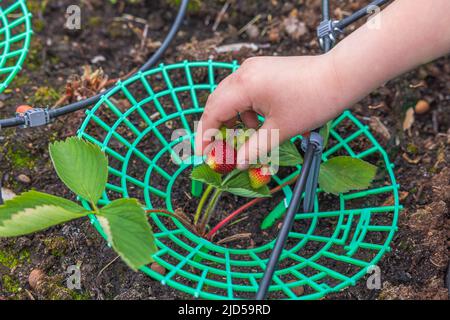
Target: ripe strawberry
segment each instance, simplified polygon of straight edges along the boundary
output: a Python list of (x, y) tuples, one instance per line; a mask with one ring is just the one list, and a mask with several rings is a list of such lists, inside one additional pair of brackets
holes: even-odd
[(269, 166), (265, 165), (260, 166), (252, 168), (249, 169), (249, 177), (252, 188), (257, 189), (258, 189), (266, 185), (270, 182), (271, 178), (271, 174)]
[(213, 142), (212, 146), (210, 150), (207, 155), (206, 162), (210, 167), (212, 169), (217, 172), (221, 174), (228, 174), (236, 168), (237, 156), (236, 149), (224, 141), (219, 140), (217, 141)]

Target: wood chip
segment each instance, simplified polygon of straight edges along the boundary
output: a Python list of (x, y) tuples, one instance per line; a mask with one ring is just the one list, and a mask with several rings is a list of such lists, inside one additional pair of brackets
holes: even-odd
[(402, 158), (406, 161), (411, 164), (417, 164), (421, 161), (421, 157), (417, 157), (416, 159), (412, 159), (405, 153), (403, 153), (402, 156)]
[(405, 116), (405, 118), (403, 124), (403, 130), (405, 131), (410, 130), (415, 121), (415, 116), (414, 118), (415, 111), (414, 113), (414, 108), (409, 108), (406, 113)]
[[(385, 200), (382, 206), (392, 206), (396, 203), (395, 202), (393, 195), (392, 195), (387, 199)], [(409, 194), (409, 192), (405, 191), (401, 191), (399, 194), (399, 200), (400, 202), (407, 198), (407, 197)]]
[(370, 118), (370, 122), (369, 124), (370, 128), (379, 134), (388, 141), (391, 137), (390, 131), (388, 129), (382, 122), (378, 117), (373, 116), (371, 117)]
[(250, 238), (252, 234), (250, 233), (244, 233), (240, 234), (236, 234), (229, 237), (223, 239), (217, 242), (218, 246), (219, 245), (234, 241), (246, 238)]

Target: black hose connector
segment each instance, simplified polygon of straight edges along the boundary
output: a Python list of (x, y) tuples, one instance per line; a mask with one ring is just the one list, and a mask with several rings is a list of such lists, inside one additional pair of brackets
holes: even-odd
[[(172, 42), (180, 28), (185, 16), (189, 2), (189, 0), (182, 0), (176, 18), (163, 42), (160, 47), (139, 70), (141, 72), (149, 70), (152, 67), (159, 61)], [(109, 88), (108, 90), (84, 100), (70, 104), (60, 108), (48, 110), (48, 123), (53, 119), (80, 110), (84, 109), (98, 102), (98, 101), (113, 88)], [(32, 127), (32, 125), (27, 124), (25, 118), (21, 117), (14, 117), (16, 118), (0, 119), (0, 129), (4, 128), (21, 126), (28, 127)]]

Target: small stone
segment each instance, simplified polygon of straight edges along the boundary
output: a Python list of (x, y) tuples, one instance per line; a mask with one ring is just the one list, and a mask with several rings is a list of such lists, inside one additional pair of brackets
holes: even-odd
[(44, 280), (46, 276), (42, 270), (38, 269), (33, 269), (30, 274), (28, 280), (29, 284), (32, 289), (36, 289), (38, 287), (39, 283), (43, 281)]
[(268, 37), (270, 42), (275, 43), (279, 42), (280, 40), (280, 34), (279, 29), (275, 28), (272, 28), (268, 33)]
[(416, 114), (423, 114), (427, 113), (430, 109), (430, 104), (425, 100), (419, 100), (416, 105), (414, 109)]
[(307, 28), (305, 23), (300, 21), (297, 17), (293, 16), (290, 16), (284, 20), (283, 23), (284, 28), (286, 33), (294, 40), (299, 40), (300, 37), (307, 33)]
[(31, 179), (26, 175), (24, 174), (20, 174), (17, 178), (19, 182), (21, 182), (25, 184), (27, 184), (31, 183)]
[(91, 59), (91, 63), (93, 64), (97, 64), (103, 62), (107, 61), (106, 60), (106, 58), (105, 57), (101, 55), (99, 55), (95, 56), (95, 57)]
[(248, 35), (249, 39), (254, 40), (258, 38), (260, 34), (259, 28), (255, 25), (251, 25), (247, 28), (246, 33)]
[(1, 195), (4, 201), (10, 200), (17, 196), (16, 195), (12, 190), (5, 188), (1, 188)]
[(164, 276), (166, 273), (166, 269), (162, 266), (155, 262), (153, 264), (152, 262), (151, 269), (154, 271)]

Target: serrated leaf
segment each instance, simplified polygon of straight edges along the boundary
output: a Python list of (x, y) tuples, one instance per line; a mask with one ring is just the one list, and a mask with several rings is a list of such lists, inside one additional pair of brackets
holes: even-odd
[(264, 186), (258, 189), (235, 188), (229, 188), (224, 191), (226, 191), (232, 194), (243, 197), (252, 198), (258, 198), (269, 197), (271, 196), (269, 188), (266, 186)]
[(264, 186), (258, 189), (252, 188), (250, 182), (249, 177), (247, 171), (240, 171), (234, 175), (231, 179), (227, 180), (227, 182), (223, 184), (223, 190), (230, 193), (240, 196), (245, 197), (255, 198), (260, 197), (270, 197), (270, 191), (268, 187)]
[(303, 159), (300, 153), (294, 143), (290, 141), (286, 141), (278, 147), (278, 149), (279, 159), (277, 164), (280, 166), (296, 166), (303, 163)]
[(5, 202), (5, 204), (0, 206), (0, 237), (11, 237), (29, 234), (35, 232), (43, 230), (56, 225), (86, 216), (90, 212), (73, 202), (62, 198), (34, 191), (30, 191)]
[(376, 174), (377, 167), (365, 161), (347, 156), (340, 156), (331, 159), (321, 165), (319, 177), (319, 184), (321, 189), (328, 193), (337, 195), (341, 193), (345, 193), (354, 190), (359, 190), (368, 189)]
[(206, 164), (203, 164), (196, 167), (192, 170), (191, 177), (194, 180), (196, 180), (213, 186), (217, 188), (220, 188), (222, 183), (222, 179), (221, 175), (213, 170)]
[(97, 217), (107, 237), (108, 241), (120, 256), (132, 269), (136, 270), (145, 265), (153, 262), (151, 255), (157, 252), (154, 236), (148, 221), (147, 216), (143, 208), (136, 199), (120, 199), (112, 202), (101, 209)]
[(108, 174), (108, 159), (98, 146), (75, 137), (71, 137), (61, 142), (55, 142), (49, 146), (50, 155), (57, 173), (61, 180), (75, 193), (85, 199), (96, 204), (101, 197), (106, 185)]

